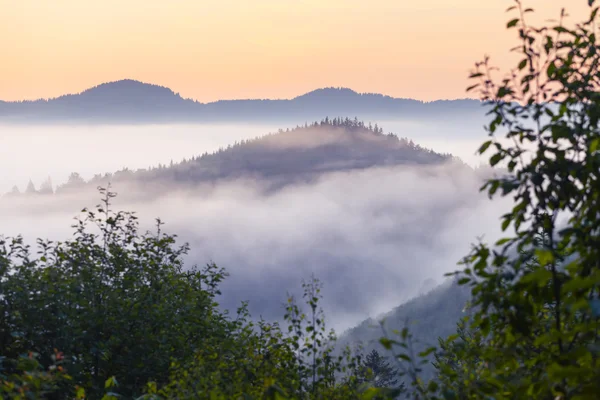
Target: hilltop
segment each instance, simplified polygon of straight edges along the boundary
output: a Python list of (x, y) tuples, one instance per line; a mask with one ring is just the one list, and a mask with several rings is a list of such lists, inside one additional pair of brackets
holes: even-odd
[[(97, 175), (87, 183), (75, 171), (68, 182), (58, 187), (57, 193), (85, 187), (93, 189), (109, 184), (134, 183), (143, 185), (146, 192), (151, 190), (162, 191), (167, 184), (171, 187), (183, 186), (188, 187), (247, 178), (262, 183), (271, 191), (293, 183), (313, 181), (326, 173), (341, 172), (399, 165), (439, 164), (454, 158), (449, 154), (441, 154), (422, 147), (408, 139), (399, 137), (392, 133), (385, 133), (378, 125), (365, 124), (357, 119), (341, 118), (325, 119), (321, 121), (271, 133), (255, 139), (238, 142), (212, 153), (206, 153), (169, 165), (160, 165), (135, 171), (128, 169)], [(36, 191), (30, 188), (26, 192)]]
[[(348, 171), (405, 164), (438, 164), (453, 158), (448, 154), (440, 154), (422, 147), (407, 139), (401, 138), (393, 134), (384, 134), (383, 130), (377, 126), (366, 125), (356, 119), (328, 118), (323, 121), (273, 133), (255, 139), (242, 141), (221, 149), (214, 153), (206, 153), (169, 166), (161, 165), (154, 168), (135, 171), (126, 170), (97, 177), (90, 182), (94, 187), (110, 182), (126, 181), (143, 182), (145, 188), (154, 183), (161, 187), (165, 184), (192, 186), (202, 184), (243, 179), (250, 179), (265, 183), (267, 187), (274, 189), (293, 183), (312, 181), (325, 173)], [(69, 188), (69, 183), (62, 188)]]
[(347, 88), (323, 88), (289, 99), (266, 99), (224, 100), (208, 103), (201, 103), (191, 99), (185, 99), (169, 88), (128, 79), (98, 85), (76, 94), (67, 94), (56, 98), (14, 102), (0, 102), (0, 123), (110, 123), (236, 122), (302, 120), (314, 120), (323, 118), (328, 115), (357, 116), (362, 119), (376, 118), (383, 119), (411, 118), (421, 116), (437, 119), (453, 119), (478, 116), (482, 115), (481, 102), (474, 100), (452, 100), (428, 102), (369, 93), (359, 93)]

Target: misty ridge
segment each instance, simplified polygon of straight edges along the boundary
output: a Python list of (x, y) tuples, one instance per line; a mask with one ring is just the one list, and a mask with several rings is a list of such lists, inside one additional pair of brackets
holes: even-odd
[[(213, 183), (218, 181), (250, 178), (259, 180), (275, 189), (295, 182), (312, 180), (324, 173), (368, 168), (378, 166), (387, 166), (407, 164), (437, 164), (452, 160), (460, 164), (460, 160), (448, 153), (442, 154), (420, 146), (408, 138), (400, 138), (392, 133), (385, 134), (377, 124), (366, 124), (356, 118), (326, 118), (322, 121), (285, 130), (248, 140), (242, 140), (212, 153), (207, 152), (184, 161), (144, 169), (132, 170), (125, 168), (118, 171), (95, 175), (86, 182), (78, 172), (73, 172), (66, 183), (59, 184), (56, 189), (56, 195), (75, 190), (94, 189), (108, 184), (133, 183), (144, 186), (145, 193), (152, 191), (162, 194), (164, 184), (172, 187), (179, 184), (187, 188), (195, 185)], [(25, 194), (50, 194), (54, 192), (52, 181), (47, 179), (37, 191), (31, 180), (25, 190)], [(20, 194), (16, 187), (4, 196), (14, 196)]]
[[(330, 325), (340, 332), (369, 317), (375, 317), (442, 282), (444, 273), (452, 271), (477, 236), (498, 237), (497, 221), (504, 202), (491, 200), (477, 192), (484, 179), (494, 172), (489, 169), (470, 167), (451, 155), (438, 153), (393, 134), (384, 134), (382, 128), (349, 118), (328, 119), (248, 140), (177, 163), (138, 170), (125, 169), (86, 180), (76, 173), (55, 188), (50, 180), (36, 188), (31, 181), (23, 193), (6, 193), (0, 200), (0, 215), (6, 235), (23, 234), (30, 245), (36, 237), (59, 240), (68, 238), (74, 211), (99, 203), (97, 187), (111, 185), (111, 190), (118, 193), (113, 209), (137, 212), (144, 229), (152, 229), (153, 218), (160, 217), (166, 224), (165, 229), (191, 245), (188, 265), (214, 262), (231, 274), (222, 285), (224, 295), (219, 300), (223, 308), (233, 310), (246, 299), (253, 315), (276, 321), (280, 317), (286, 291), (297, 292), (301, 281), (313, 274), (323, 281), (326, 291), (323, 305), (328, 312)], [(455, 322), (449, 320), (443, 325), (452, 330)], [(464, 306), (455, 301), (456, 309)]]
[(429, 102), (398, 98), (372, 93), (359, 93), (347, 88), (322, 88), (291, 99), (272, 100), (268, 99), (224, 100), (208, 103), (183, 98), (168, 88), (128, 79), (114, 82), (104, 83), (77, 94), (64, 95), (56, 98), (12, 102), (0, 101), (0, 124), (39, 124), (92, 123), (97, 124), (184, 123), (281, 122), (318, 120), (327, 116), (344, 115), (355, 115), (364, 120), (427, 118), (448, 122), (469, 119), (481, 120), (483, 106), (479, 100), (442, 100)]

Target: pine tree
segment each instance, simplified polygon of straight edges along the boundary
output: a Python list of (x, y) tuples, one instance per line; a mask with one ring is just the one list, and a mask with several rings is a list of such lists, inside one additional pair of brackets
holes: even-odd
[(372, 350), (366, 357), (364, 362), (360, 366), (358, 372), (359, 380), (362, 382), (370, 382), (374, 387), (383, 388), (395, 388), (398, 384), (399, 371), (390, 365), (390, 363), (375, 350)]
[(36, 194), (37, 192), (36, 188), (31, 179), (30, 179), (26, 188), (25, 193), (26, 194), (30, 195), (31, 194)]
[(18, 186), (15, 185), (7, 195), (12, 196), (17, 196), (21, 194), (20, 190), (19, 190)]
[(53, 194), (54, 192), (52, 182), (50, 177), (48, 177), (41, 185), (39, 191), (40, 194)]
[(80, 186), (84, 184), (85, 184), (85, 180), (81, 177), (79, 173), (75, 172), (74, 172), (70, 174), (67, 184), (71, 186)]

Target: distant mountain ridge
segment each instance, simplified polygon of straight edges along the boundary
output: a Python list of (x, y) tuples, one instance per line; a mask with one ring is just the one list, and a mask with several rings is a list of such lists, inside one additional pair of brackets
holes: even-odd
[(437, 118), (462, 118), (482, 115), (481, 101), (467, 99), (426, 102), (412, 99), (398, 98), (372, 93), (359, 93), (347, 88), (321, 88), (290, 99), (276, 99), (220, 100), (215, 102), (205, 103), (183, 98), (167, 87), (126, 79), (101, 84), (77, 94), (68, 94), (55, 98), (12, 102), (0, 101), (0, 123), (74, 122), (111, 123), (139, 123), (208, 122), (279, 121), (294, 119), (314, 120), (334, 115), (357, 116), (362, 119), (372, 118), (391, 119), (433, 115)]
[[(313, 181), (326, 173), (351, 171), (402, 165), (430, 165), (441, 164), (454, 159), (450, 154), (443, 154), (424, 148), (405, 138), (401, 138), (391, 133), (387, 134), (376, 124), (372, 126), (356, 119), (342, 118), (328, 119), (265, 135), (251, 140), (244, 140), (212, 153), (205, 153), (169, 166), (163, 165), (135, 171), (127, 169), (96, 176), (87, 183), (76, 173), (72, 174), (68, 182), (58, 187), (57, 193), (87, 188), (95, 191), (96, 186), (105, 186), (109, 183), (133, 183), (141, 185), (149, 192), (161, 193), (167, 185), (180, 185), (184, 187), (249, 178), (264, 183), (271, 191), (293, 183)], [(36, 193), (35, 189), (30, 181), (31, 188), (25, 192)]]

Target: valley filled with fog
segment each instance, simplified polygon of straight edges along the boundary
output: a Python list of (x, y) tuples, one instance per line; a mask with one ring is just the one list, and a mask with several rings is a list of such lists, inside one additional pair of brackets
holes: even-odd
[[(489, 170), (471, 168), (481, 162), (474, 154), (484, 137), (473, 123), (438, 125), (421, 121), (389, 121), (379, 124), (385, 133), (393, 132), (421, 146), (409, 151), (426, 154), (428, 147), (438, 153), (451, 153), (471, 166), (449, 158), (443, 162), (400, 165), (374, 165), (358, 168), (334, 165), (304, 181), (291, 181), (275, 190), (265, 190), (266, 179), (252, 175), (223, 179), (199, 186), (164, 182), (159, 192), (151, 192), (139, 181), (113, 182), (113, 190), (121, 194), (114, 201), (114, 209), (137, 212), (143, 229), (152, 229), (155, 218), (160, 217), (166, 224), (163, 229), (192, 246), (187, 261), (189, 265), (213, 262), (231, 273), (222, 286), (223, 294), (219, 300), (223, 307), (233, 310), (244, 300), (249, 300), (251, 314), (273, 320), (281, 319), (287, 292), (299, 293), (302, 280), (314, 275), (323, 281), (325, 288), (324, 306), (330, 325), (340, 332), (370, 317), (375, 317), (443, 282), (445, 273), (456, 270), (456, 262), (469, 251), (470, 244), (483, 234), (488, 240), (499, 236), (498, 217), (507, 207), (477, 192)], [(30, 178), (36, 186), (50, 175), (55, 186), (63, 184), (71, 172), (78, 172), (86, 181), (96, 174), (168, 164), (226, 148), (233, 143), (255, 138), (281, 129), (271, 125), (173, 125), (3, 126), (2, 133), (6, 145), (0, 158), (1, 168), (12, 173), (3, 175), (0, 188), (6, 193), (15, 184), (22, 192)], [(5, 235), (23, 234), (31, 245), (37, 237), (63, 241), (70, 236), (72, 220), (83, 207), (93, 207), (101, 199), (93, 187), (84, 192), (69, 192), (53, 198), (22, 196), (17, 199), (3, 198), (0, 202), (0, 217)], [(326, 159), (331, 144), (344, 138), (347, 133), (331, 136), (324, 130), (310, 147), (322, 147)], [(299, 131), (297, 143), (307, 142)], [(281, 173), (285, 181), (290, 173)]]

